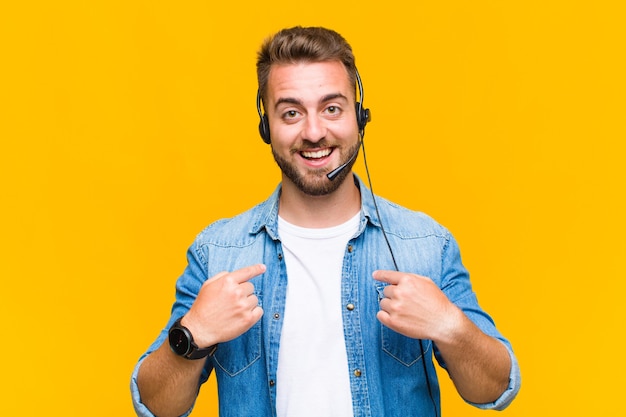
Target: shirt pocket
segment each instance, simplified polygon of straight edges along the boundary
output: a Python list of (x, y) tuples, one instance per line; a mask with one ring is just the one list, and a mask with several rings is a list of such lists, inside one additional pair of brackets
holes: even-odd
[[(408, 337), (394, 331), (381, 323), (381, 348), (383, 352), (403, 365), (409, 367), (422, 358), (423, 355), (429, 354), (432, 346), (432, 341), (416, 339)], [(387, 284), (379, 282), (376, 286), (378, 297), (378, 302), (384, 298), (383, 290)]]
[[(244, 371), (261, 357), (262, 347), (262, 318), (247, 331), (238, 337), (228, 342), (220, 343), (213, 357), (215, 364), (226, 373), (232, 377)], [(259, 301), (259, 304), (262, 308), (262, 298), (261, 293), (254, 291)]]

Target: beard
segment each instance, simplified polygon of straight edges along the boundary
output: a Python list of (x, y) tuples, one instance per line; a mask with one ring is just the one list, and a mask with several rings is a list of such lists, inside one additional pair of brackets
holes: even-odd
[[(277, 154), (272, 146), (272, 153), (277, 164), (285, 176), (294, 183), (299, 190), (305, 194), (312, 196), (321, 196), (330, 194), (337, 190), (351, 172), (351, 169), (357, 158), (353, 158), (348, 164), (332, 181), (327, 178), (328, 168), (311, 169), (304, 173), (299, 172), (297, 167), (286, 159)], [(339, 166), (348, 161), (352, 155), (358, 152), (360, 140), (355, 145), (348, 149), (347, 156), (343, 155), (343, 161), (340, 162)]]

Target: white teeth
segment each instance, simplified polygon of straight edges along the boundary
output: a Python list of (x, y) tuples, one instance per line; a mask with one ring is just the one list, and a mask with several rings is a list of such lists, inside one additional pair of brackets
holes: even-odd
[(331, 149), (323, 149), (325, 150), (313, 151), (314, 152), (309, 151), (305, 151), (301, 152), (301, 153), (303, 157), (312, 159), (321, 158), (327, 156), (331, 153)]

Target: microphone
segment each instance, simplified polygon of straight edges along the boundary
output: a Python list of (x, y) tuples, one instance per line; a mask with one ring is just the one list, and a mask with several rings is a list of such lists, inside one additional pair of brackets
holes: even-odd
[(357, 156), (359, 152), (359, 148), (357, 146), (357, 149), (355, 153), (350, 157), (350, 159), (343, 164), (333, 170), (327, 174), (327, 178), (332, 181), (336, 178), (336, 176), (348, 166)]

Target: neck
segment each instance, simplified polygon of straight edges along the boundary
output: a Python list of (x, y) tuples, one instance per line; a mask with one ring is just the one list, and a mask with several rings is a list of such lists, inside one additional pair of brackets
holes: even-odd
[(330, 194), (321, 196), (313, 196), (302, 193), (294, 184), (287, 180), (283, 179), (282, 188), (279, 205), (279, 215), (287, 221), (301, 227), (318, 228), (331, 227), (344, 223), (354, 216), (361, 209), (361, 199), (359, 190), (353, 180), (353, 176), (349, 175), (336, 191)]

